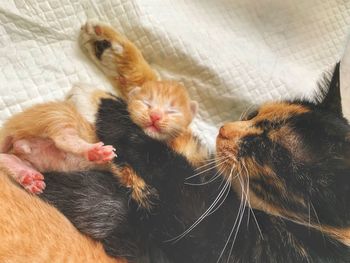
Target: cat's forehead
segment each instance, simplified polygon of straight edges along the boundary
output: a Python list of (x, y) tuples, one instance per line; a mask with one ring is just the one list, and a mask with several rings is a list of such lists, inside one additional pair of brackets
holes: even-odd
[(259, 111), (258, 109), (258, 114), (255, 120), (257, 121), (264, 120), (285, 120), (290, 118), (293, 117), (304, 114), (309, 112), (310, 110), (308, 107), (301, 104), (285, 102), (279, 102), (275, 103), (266, 103), (260, 107)]

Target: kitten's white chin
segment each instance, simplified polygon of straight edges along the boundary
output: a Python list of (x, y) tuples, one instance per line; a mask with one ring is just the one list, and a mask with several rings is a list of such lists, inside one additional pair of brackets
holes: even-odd
[(144, 129), (144, 132), (149, 136), (155, 139), (163, 141), (168, 139), (168, 135), (164, 133), (160, 132), (162, 131), (157, 130), (152, 127), (148, 127)]

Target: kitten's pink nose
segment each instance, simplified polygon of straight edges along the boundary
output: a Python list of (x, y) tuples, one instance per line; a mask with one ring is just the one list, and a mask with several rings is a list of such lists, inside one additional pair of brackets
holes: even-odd
[(157, 112), (153, 112), (150, 114), (150, 118), (153, 123), (157, 122), (157, 121), (161, 120), (162, 116), (161, 113)]

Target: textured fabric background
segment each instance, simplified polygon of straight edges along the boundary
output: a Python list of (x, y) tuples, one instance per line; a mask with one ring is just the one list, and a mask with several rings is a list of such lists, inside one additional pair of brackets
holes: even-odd
[(194, 129), (213, 147), (218, 127), (222, 122), (238, 118), (241, 112), (252, 104), (257, 104), (267, 100), (305, 96), (311, 96), (317, 79), (323, 70), (328, 68), (340, 58), (343, 52), (350, 29), (350, 1), (344, 0), (174, 0), (20, 0), (1, 0), (0, 17), (0, 122), (31, 104), (61, 98), (74, 82), (93, 83), (100, 87), (110, 88), (109, 84), (99, 71), (80, 51), (76, 41), (80, 26), (88, 19), (96, 19), (110, 23), (136, 43), (146, 57), (163, 77), (180, 80), (188, 87), (193, 98), (200, 102), (200, 113), (194, 124)]

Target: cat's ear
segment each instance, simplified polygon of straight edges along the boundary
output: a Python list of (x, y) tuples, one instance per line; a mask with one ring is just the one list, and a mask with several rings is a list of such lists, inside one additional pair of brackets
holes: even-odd
[(133, 98), (141, 89), (141, 87), (137, 86), (135, 86), (131, 88), (127, 95), (128, 98)]
[(198, 102), (193, 100), (190, 101), (190, 107), (193, 118), (195, 116), (198, 110)]
[(329, 81), (330, 80), (323, 82), (327, 84), (325, 87), (321, 87), (322, 97), (321, 101), (319, 104), (319, 106), (334, 113), (339, 116), (342, 116), (341, 93), (340, 95), (340, 63), (337, 63), (333, 72), (332, 79)]

